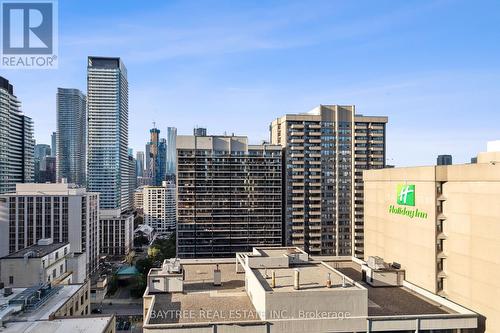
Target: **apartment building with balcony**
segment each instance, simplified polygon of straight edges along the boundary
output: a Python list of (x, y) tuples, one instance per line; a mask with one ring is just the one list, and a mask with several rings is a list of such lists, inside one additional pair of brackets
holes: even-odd
[(281, 177), (282, 163), (280, 146), (266, 144), (249, 146), (247, 137), (237, 136), (177, 136), (177, 242), (178, 256), (185, 258), (212, 257), (231, 257), (237, 252), (249, 251), (253, 246), (276, 246), (282, 244), (282, 196)]
[(385, 136), (388, 117), (363, 116), (355, 113), (355, 106), (321, 105), (309, 112), (298, 114), (288, 114), (273, 121), (270, 126), (271, 143), (281, 145), (283, 149), (284, 224), (285, 245), (301, 247), (313, 255), (354, 255), (359, 257), (363, 255), (363, 228), (364, 224), (363, 211), (363, 189), (362, 174), (363, 170), (385, 168), (386, 141)]

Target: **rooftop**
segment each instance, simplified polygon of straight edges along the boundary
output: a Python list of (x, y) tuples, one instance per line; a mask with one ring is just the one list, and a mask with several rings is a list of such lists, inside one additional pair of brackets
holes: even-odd
[(26, 248), (10, 254), (1, 258), (0, 259), (9, 259), (22, 258), (30, 252), (30, 258), (40, 258), (45, 256), (63, 247), (70, 243), (64, 242), (57, 242), (59, 243), (54, 243), (46, 245), (42, 245), (36, 244)]
[(353, 280), (361, 284), (368, 289), (368, 314), (371, 316), (384, 316), (407, 315), (442, 314), (452, 314), (456, 312), (413, 291), (404, 287), (373, 287), (362, 281), (361, 266), (353, 261), (337, 261), (333, 262), (326, 262)]
[[(56, 311), (83, 286), (80, 284), (72, 284), (70, 285), (59, 285), (57, 289), (54, 289), (54, 293), (49, 296), (44, 302), (31, 311), (20, 312), (14, 315), (15, 321), (26, 321), (47, 320), (50, 314)], [(5, 297), (2, 290), (0, 298), (0, 320), (5, 320), (13, 311), (9, 311), (9, 307), (16, 308), (16, 304), (8, 305), (9, 301), (21, 298), (29, 291), (35, 287), (30, 288), (14, 288), (12, 295)]]
[[(310, 291), (314, 290), (321, 291), (331, 291), (342, 286), (343, 282), (343, 277), (330, 267), (320, 263), (312, 264), (302, 265), (296, 268), (284, 268), (262, 269), (252, 269), (259, 281), (266, 291), (281, 292), (304, 291)], [(294, 278), (295, 270), (299, 271), (300, 281), (300, 290), (294, 290)], [(357, 289), (359, 288), (347, 281), (344, 289)], [(275, 272), (275, 287), (271, 287), (271, 280), (272, 272)], [(332, 284), (330, 288), (326, 286), (326, 282), (329, 277)]]
[[(216, 264), (211, 264), (202, 263), (198, 264), (184, 264), (183, 267), (185, 274), (184, 289), (184, 293), (160, 294), (155, 294), (155, 302), (153, 308), (153, 313), (148, 324), (171, 323), (208, 322), (211, 318), (219, 321), (234, 321), (230, 314), (234, 311), (246, 311), (249, 315), (248, 320), (259, 320), (255, 310), (245, 291), (245, 274), (236, 274), (235, 267), (235, 263), (220, 263), (218, 266), (221, 271), (222, 281), (222, 286), (213, 286), (213, 274)], [(211, 313), (215, 310), (217, 314)], [(217, 316), (219, 318), (212, 318), (213, 316)], [(240, 320), (245, 320), (245, 318), (240, 318)]]
[(270, 257), (276, 257), (280, 256), (291, 255), (299, 253), (306, 253), (295, 247), (283, 248), (284, 247), (276, 248), (269, 248), (261, 247), (263, 248), (259, 248), (255, 249), (260, 253), (261, 256)]
[[(238, 325), (234, 332), (242, 332), (246, 326), (259, 327), (265, 330), (271, 321), (271, 332), (295, 331), (291, 328), (307, 327), (310, 332), (339, 331), (363, 331), (368, 325), (374, 331), (384, 331), (389, 327), (413, 330), (415, 322), (434, 329), (447, 328), (477, 328), (477, 315), (459, 305), (424, 290), (405, 281), (374, 287), (363, 281), (361, 271), (369, 266), (358, 259), (349, 257), (309, 257), (305, 252), (291, 248), (274, 248), (270, 249), (254, 248), (251, 253), (238, 253), (235, 259), (179, 259), (179, 270), (171, 273), (164, 269), (152, 269), (148, 277), (153, 281), (144, 295), (144, 306), (147, 313), (144, 319), (144, 328), (182, 330), (189, 326), (219, 328), (223, 331), (230, 326)], [(329, 313), (328, 317), (303, 317), (303, 313), (318, 313)], [(336, 321), (335, 315), (349, 314), (345, 322)], [(294, 288), (296, 270), (299, 272), (299, 290)], [(217, 267), (220, 271), (221, 285), (214, 285), (218, 275)], [(180, 283), (182, 288), (165, 288)], [(378, 274), (385, 274), (384, 269), (378, 269)], [(399, 275), (398, 269), (390, 271)]]
[(94, 316), (90, 317), (66, 318), (51, 320), (45, 320), (30, 322), (14, 322), (5, 324), (5, 328), (0, 328), (0, 332), (5, 333), (19, 333), (17, 332), (32, 333), (44, 332), (49, 333), (65, 333), (69, 332), (90, 333), (94, 333), (105, 332), (106, 328), (113, 324), (113, 316)]

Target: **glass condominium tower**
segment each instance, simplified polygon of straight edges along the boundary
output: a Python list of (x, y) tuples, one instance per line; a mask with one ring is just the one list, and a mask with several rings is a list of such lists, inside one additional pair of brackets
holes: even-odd
[(100, 208), (107, 210), (117, 210), (124, 212), (130, 210), (129, 193), (128, 127), (128, 92), (127, 69), (119, 57), (88, 57), (87, 80), (88, 139), (87, 148), (87, 182), (89, 192), (100, 192)]
[(166, 162), (167, 160), (166, 173), (168, 175), (175, 175), (176, 171), (176, 146), (177, 128), (173, 127), (167, 127), (167, 153)]
[(57, 97), (57, 125), (56, 146), (58, 150), (57, 154), (58, 158), (57, 163), (57, 178), (59, 182), (65, 177), (68, 183), (73, 183), (81, 186), (85, 186), (85, 173), (86, 167), (85, 163), (86, 149), (86, 129), (87, 125), (86, 104), (86, 97), (80, 90), (76, 89), (58, 88)]
[(20, 109), (21, 103), (14, 94), (13, 87), (8, 80), (0, 76), (0, 194), (15, 192), (16, 187), (15, 183), (28, 183), (33, 182), (34, 174), (34, 150), (33, 123), (31, 118), (23, 115)]

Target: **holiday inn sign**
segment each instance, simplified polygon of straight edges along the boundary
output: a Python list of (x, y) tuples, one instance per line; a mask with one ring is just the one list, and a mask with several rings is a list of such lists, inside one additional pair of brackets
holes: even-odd
[(409, 208), (415, 206), (416, 188), (414, 184), (397, 184), (397, 194), (396, 203), (400, 206), (390, 205), (389, 209), (389, 213), (393, 214), (406, 216), (412, 219), (415, 218), (427, 219), (427, 213), (419, 210), (418, 208)]

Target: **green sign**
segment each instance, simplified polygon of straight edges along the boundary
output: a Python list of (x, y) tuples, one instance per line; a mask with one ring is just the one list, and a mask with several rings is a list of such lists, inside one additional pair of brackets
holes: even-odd
[(397, 191), (397, 204), (400, 205), (411, 206), (415, 206), (415, 185), (398, 184)]
[(426, 212), (422, 211), (417, 208), (401, 207), (399, 206), (409, 206), (414, 207), (415, 205), (415, 184), (397, 184), (397, 199), (396, 201), (398, 206), (390, 205), (389, 210), (389, 214), (402, 215), (412, 219), (414, 218), (427, 219), (428, 214)]

